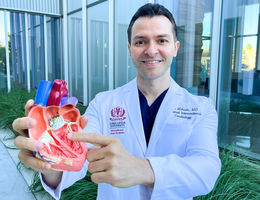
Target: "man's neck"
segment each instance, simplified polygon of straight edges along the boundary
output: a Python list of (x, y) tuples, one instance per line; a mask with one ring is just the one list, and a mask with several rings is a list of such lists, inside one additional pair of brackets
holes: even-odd
[(171, 81), (170, 76), (162, 77), (152, 80), (147, 79), (143, 79), (140, 75), (137, 75), (137, 85), (139, 90), (143, 93), (147, 100), (149, 106), (152, 105), (152, 104), (160, 94), (168, 88), (170, 87), (170, 83)]

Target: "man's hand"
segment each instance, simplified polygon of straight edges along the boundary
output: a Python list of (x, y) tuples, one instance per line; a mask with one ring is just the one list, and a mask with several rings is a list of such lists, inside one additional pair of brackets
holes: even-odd
[[(55, 188), (60, 182), (62, 176), (62, 172), (51, 170), (51, 164), (36, 158), (33, 155), (33, 151), (39, 151), (43, 147), (43, 143), (40, 142), (28, 137), (28, 129), (33, 127), (36, 126), (37, 121), (31, 118), (27, 117), (26, 117), (15, 119), (12, 125), (14, 130), (20, 133), (21, 135), (22, 136), (17, 136), (15, 140), (14, 141), (15, 146), (21, 149), (18, 155), (19, 160), (27, 166), (37, 171), (42, 172), (45, 183), (51, 187)], [(25, 115), (27, 116), (28, 113), (30, 109), (34, 104), (34, 100), (28, 100), (25, 106)], [(87, 122), (87, 118), (83, 115), (80, 120), (80, 125), (82, 129), (86, 126)]]
[[(22, 136), (17, 136), (15, 140), (14, 141), (15, 146), (16, 146), (21, 149), (18, 155), (19, 159), (27, 166), (32, 168), (37, 171), (41, 171), (42, 172), (51, 168), (51, 165), (34, 157), (32, 153), (32, 151), (40, 151), (43, 146), (43, 144), (39, 141), (34, 140), (30, 138), (28, 138), (28, 130), (29, 128), (33, 128), (36, 124), (37, 122), (33, 119), (28, 117), (25, 117), (21, 118), (15, 119), (12, 125), (14, 130), (20, 133), (21, 135)], [(27, 115), (30, 108), (33, 106), (34, 102), (33, 100), (28, 100), (25, 106), (25, 115)]]
[(87, 155), (87, 160), (89, 161), (88, 170), (92, 175), (91, 176), (92, 181), (96, 183), (108, 183), (114, 186), (119, 187), (128, 187), (133, 186), (139, 184), (143, 184), (148, 186), (153, 187), (154, 181), (154, 174), (148, 159), (136, 157), (130, 154), (124, 147), (121, 142), (118, 138), (91, 133), (81, 134), (83, 133), (73, 133), (68, 135), (71, 140), (85, 142), (93, 144), (99, 148), (90, 149)]

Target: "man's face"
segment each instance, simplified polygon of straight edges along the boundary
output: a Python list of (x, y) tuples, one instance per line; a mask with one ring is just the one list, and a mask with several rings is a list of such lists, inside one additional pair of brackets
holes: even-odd
[(141, 17), (136, 20), (132, 27), (131, 44), (128, 45), (129, 52), (134, 65), (137, 69), (138, 73), (137, 75), (141, 78), (146, 79), (153, 80), (163, 76), (170, 76), (170, 68), (172, 61), (173, 57), (176, 57), (179, 46), (179, 41), (174, 42), (173, 30), (172, 25), (168, 18), (164, 16), (155, 16), (151, 18), (147, 17)]

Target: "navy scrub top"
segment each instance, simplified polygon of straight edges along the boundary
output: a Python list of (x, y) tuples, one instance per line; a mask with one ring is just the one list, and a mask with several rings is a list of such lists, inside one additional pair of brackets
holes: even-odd
[(168, 90), (167, 88), (153, 103), (150, 107), (145, 97), (140, 90), (138, 90), (139, 94), (139, 99), (141, 111), (142, 118), (144, 131), (145, 132), (146, 144), (148, 145), (151, 133), (155, 119), (156, 116), (162, 102)]

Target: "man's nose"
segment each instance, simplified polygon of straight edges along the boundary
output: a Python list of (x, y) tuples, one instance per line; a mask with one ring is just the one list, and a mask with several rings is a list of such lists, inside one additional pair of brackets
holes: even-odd
[(152, 42), (153, 43), (149, 43), (149, 46), (148, 44), (146, 51), (145, 49), (145, 54), (149, 55), (151, 57), (155, 56), (158, 52), (158, 48), (156, 44)]

